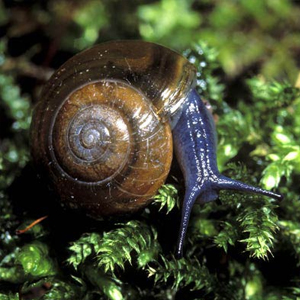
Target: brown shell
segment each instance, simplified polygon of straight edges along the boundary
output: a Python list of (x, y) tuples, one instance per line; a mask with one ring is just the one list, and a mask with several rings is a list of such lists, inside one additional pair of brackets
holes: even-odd
[(95, 217), (120, 213), (132, 212), (148, 204), (152, 197), (164, 182), (168, 174), (172, 159), (172, 142), (171, 129), (168, 120), (179, 110), (194, 82), (195, 69), (185, 58), (167, 48), (151, 43), (136, 41), (116, 41), (100, 44), (76, 55), (68, 61), (54, 74), (45, 87), (33, 114), (31, 137), (33, 158), (41, 173), (46, 174), (63, 203), (69, 206), (85, 209), (87, 213)]

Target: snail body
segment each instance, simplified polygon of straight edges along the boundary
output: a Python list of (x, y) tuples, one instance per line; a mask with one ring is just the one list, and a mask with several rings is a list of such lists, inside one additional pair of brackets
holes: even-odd
[(34, 111), (31, 129), (31, 145), (33, 159), (41, 174), (49, 178), (51, 185), (59, 196), (62, 204), (84, 210), (93, 217), (127, 213), (139, 210), (151, 202), (151, 198), (166, 179), (172, 162), (173, 146), (185, 179), (185, 196), (183, 202), (182, 217), (177, 250), (177, 254), (181, 257), (183, 243), (191, 210), (195, 201), (202, 203), (215, 200), (220, 189), (233, 189), (258, 193), (279, 199), (280, 195), (227, 178), (218, 172), (216, 161), (216, 133), (212, 117), (195, 90), (195, 81), (196, 69), (188, 60), (171, 50), (156, 44), (139, 41), (114, 41), (97, 45), (74, 56), (56, 71), (44, 88), (41, 98)]

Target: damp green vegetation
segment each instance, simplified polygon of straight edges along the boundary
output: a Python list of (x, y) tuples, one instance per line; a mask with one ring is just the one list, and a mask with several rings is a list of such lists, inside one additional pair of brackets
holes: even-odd
[[(0, 1), (0, 263), (0, 300), (32, 299), (37, 300), (82, 300), (188, 299), (223, 300), (289, 300), (300, 299), (300, 92), (299, 88), (300, 52), (300, 7), (297, 1), (280, 0), (276, 1), (167, 0), (39, 1)], [(175, 162), (165, 185), (161, 187), (151, 204), (138, 214), (116, 219), (93, 220), (48, 203), (56, 203), (50, 191), (40, 183), (32, 166), (29, 150), (29, 134), (31, 111), (38, 98), (40, 90), (51, 73), (67, 59), (82, 49), (107, 40), (128, 38), (152, 41), (171, 47), (186, 56), (197, 68), (197, 89), (203, 99), (211, 104), (218, 134), (218, 165), (223, 174), (239, 180), (281, 193), (284, 197), (281, 202), (262, 196), (223, 191), (216, 202), (194, 206), (184, 247), (184, 257), (178, 260), (174, 256), (184, 187), (182, 177)], [(46, 219), (23, 234), (17, 234), (17, 230), (26, 228), (29, 224), (46, 215)]]

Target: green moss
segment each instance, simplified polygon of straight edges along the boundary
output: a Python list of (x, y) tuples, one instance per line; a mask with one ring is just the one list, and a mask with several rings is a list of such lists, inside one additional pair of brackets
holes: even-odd
[[(15, 1), (10, 8), (4, 3), (0, 5), (0, 23), (4, 38), (0, 46), (0, 299), (18, 299), (29, 295), (34, 290), (40, 293), (34, 300), (59, 299), (110, 299), (114, 300), (155, 299), (215, 299), (286, 300), (299, 298), (300, 232), (299, 178), (300, 166), (300, 91), (295, 86), (298, 69), (300, 43), (299, 28), (299, 4), (289, 0), (276, 1), (189, 1), (168, 0), (150, 1), (64, 1)], [(25, 180), (22, 172), (30, 167), (29, 142), (30, 114), (45, 77), (36, 73), (35, 66), (41, 73), (47, 66), (47, 72), (81, 49), (106, 40), (127, 38), (149, 40), (169, 46), (182, 53), (197, 67), (197, 89), (203, 99), (211, 102), (218, 135), (218, 165), (224, 174), (269, 189), (276, 189), (285, 196), (281, 203), (270, 201), (267, 197), (221, 192), (219, 202), (194, 207), (187, 235), (184, 258), (178, 261), (173, 257), (180, 216), (180, 202), (185, 188), (180, 174), (176, 169), (169, 175), (173, 183), (162, 186), (151, 205), (142, 212), (125, 219), (106, 219), (101, 222), (82, 222), (82, 227), (67, 223), (73, 218), (61, 217), (62, 212), (50, 213), (47, 222), (42, 222), (26, 234), (17, 235), (15, 230), (26, 227), (40, 213), (32, 208), (18, 206), (12, 192), (15, 182)], [(282, 256), (288, 270), (281, 270), (275, 275), (273, 262), (281, 264)], [(52, 196), (45, 190), (38, 194), (31, 194), (41, 202)], [(19, 67), (18, 59), (25, 61), (35, 72), (29, 72)], [(20, 190), (18, 204), (27, 201)]]

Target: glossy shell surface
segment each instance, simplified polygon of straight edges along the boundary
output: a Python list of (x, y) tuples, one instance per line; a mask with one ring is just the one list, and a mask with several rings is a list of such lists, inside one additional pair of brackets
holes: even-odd
[(137, 41), (118, 41), (101, 44), (76, 55), (56, 71), (45, 87), (34, 111), (31, 131), (32, 143), (31, 147), (34, 160), (41, 174), (45, 175), (63, 203), (72, 207), (81, 208), (94, 217), (135, 211), (148, 204), (152, 197), (165, 180), (168, 174), (172, 159), (172, 138), (169, 120), (179, 113), (189, 91), (194, 84), (195, 69), (185, 58), (166, 48), (155, 44)]

